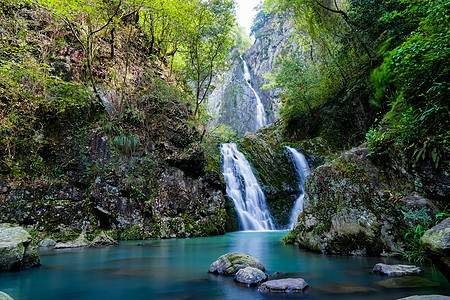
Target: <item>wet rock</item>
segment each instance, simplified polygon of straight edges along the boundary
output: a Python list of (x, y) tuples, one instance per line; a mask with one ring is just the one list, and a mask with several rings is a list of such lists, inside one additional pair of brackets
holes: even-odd
[(267, 275), (262, 271), (259, 269), (251, 267), (247, 267), (243, 269), (241, 269), (236, 273), (235, 277), (235, 281), (239, 282), (240, 283), (247, 284), (248, 286), (252, 286), (257, 284), (267, 279)]
[(395, 277), (398, 276), (403, 276), (410, 275), (419, 274), (422, 272), (421, 268), (416, 266), (410, 265), (388, 265), (383, 263), (379, 263), (374, 266), (372, 272)]
[(94, 239), (89, 245), (89, 246), (94, 247), (103, 247), (113, 245), (118, 245), (118, 242), (112, 238), (103, 231), (98, 235), (94, 238)]
[(446, 218), (446, 219), (426, 232), (421, 239), (422, 245), (426, 252), (441, 271), (446, 278), (450, 281), (450, 218)]
[[(298, 220), (298, 224), (293, 230), (294, 241), (304, 248), (328, 254), (363, 255), (377, 256), (381, 254), (386, 255), (396, 253), (402, 250), (404, 246), (402, 241), (405, 234), (405, 228), (412, 231), (419, 221), (417, 216), (422, 215), (428, 222), (426, 226), (430, 225), (437, 210), (432, 201), (412, 192), (405, 196), (386, 190), (386, 187), (395, 191), (397, 179), (389, 178), (368, 158), (369, 150), (364, 147), (359, 147), (343, 153), (336, 159), (315, 169), (305, 182), (305, 188), (304, 209)], [(398, 206), (391, 205), (395, 200)]]
[(54, 247), (54, 249), (58, 249), (77, 248), (85, 247), (89, 246), (89, 245), (85, 238), (83, 234), (81, 234), (77, 239), (73, 241), (63, 242), (58, 242)]
[(413, 295), (415, 296), (411, 296), (399, 299), (397, 300), (449, 300), (450, 298), (449, 296), (437, 295)]
[(0, 300), (14, 300), (12, 297), (5, 293), (0, 291)]
[(32, 244), (32, 239), (30, 235), (26, 230), (19, 226), (4, 223), (0, 225), (0, 271), (13, 271), (40, 265), (40, 260), (39, 255), (37, 252), (37, 247)]
[(238, 271), (247, 267), (251, 267), (256, 268), (262, 271), (266, 271), (264, 267), (260, 261), (254, 257), (246, 254), (240, 253), (227, 253), (227, 254), (220, 256), (216, 261), (211, 264), (208, 272), (211, 273), (226, 275), (235, 275)]
[(416, 276), (405, 276), (407, 277), (402, 277), (392, 278), (380, 281), (375, 283), (377, 285), (386, 288), (390, 289), (405, 288), (413, 288), (428, 287), (432, 287), (439, 286), (440, 284), (436, 282), (423, 278)]
[(304, 279), (300, 278), (288, 278), (285, 279), (272, 280), (262, 283), (258, 290), (259, 292), (268, 293), (278, 292), (287, 293), (291, 293), (302, 292), (309, 286)]
[(53, 247), (57, 244), (56, 243), (54, 240), (47, 238), (43, 240), (38, 243), (38, 246), (41, 247)]

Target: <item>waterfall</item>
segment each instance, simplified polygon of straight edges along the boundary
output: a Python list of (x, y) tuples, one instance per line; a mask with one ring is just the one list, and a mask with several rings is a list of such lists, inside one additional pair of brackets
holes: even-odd
[(298, 179), (299, 183), (299, 187), (300, 193), (299, 197), (296, 200), (290, 216), (289, 227), (292, 230), (296, 222), (299, 215), (303, 210), (303, 205), (304, 191), (303, 186), (306, 178), (310, 173), (310, 169), (308, 163), (305, 158), (303, 154), (299, 152), (295, 149), (288, 146), (285, 148), (290, 151), (292, 159), (293, 160)]
[(267, 208), (265, 197), (253, 173), (249, 163), (241, 152), (238, 151), (236, 143), (226, 143), (221, 145), (221, 153), (223, 157), (223, 173), (226, 183), (226, 189), (227, 195), (231, 197), (234, 203), (239, 219), (241, 229), (246, 230), (274, 230), (275, 228), (270, 214)]
[(264, 126), (267, 125), (267, 122), (265, 110), (260, 98), (254, 89), (251, 84), (251, 76), (246, 61), (242, 58), (244, 57), (240, 56), (244, 69), (244, 79), (249, 88), (251, 89), (257, 101), (256, 114), (256, 126), (255, 131)]

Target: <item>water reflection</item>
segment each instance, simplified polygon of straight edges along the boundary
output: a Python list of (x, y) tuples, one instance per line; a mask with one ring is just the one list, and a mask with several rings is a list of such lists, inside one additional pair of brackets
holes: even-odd
[[(272, 297), (260, 295), (255, 288), (248, 288), (236, 285), (232, 278), (208, 274), (209, 265), (221, 255), (230, 252), (241, 252), (250, 254), (262, 261), (268, 274), (278, 273), (272, 278), (302, 277), (309, 283), (310, 287), (300, 298), (305, 299), (381, 299), (385, 300), (396, 299), (414, 294), (448, 294), (450, 286), (441, 274), (428, 265), (424, 265), (424, 275), (396, 280), (377, 275), (371, 274), (372, 267), (379, 262), (394, 263), (403, 261), (389, 259), (357, 257), (326, 256), (300, 250), (294, 246), (283, 246), (280, 241), (285, 232), (241, 232), (228, 234), (224, 236), (190, 239), (139, 241), (122, 242), (119, 246), (97, 249), (75, 249), (60, 251), (42, 249), (41, 267), (20, 272), (0, 273), (0, 290), (10, 294), (15, 300), (32, 299), (170, 299), (266, 299)], [(293, 295), (277, 295), (276, 298), (293, 297)]]

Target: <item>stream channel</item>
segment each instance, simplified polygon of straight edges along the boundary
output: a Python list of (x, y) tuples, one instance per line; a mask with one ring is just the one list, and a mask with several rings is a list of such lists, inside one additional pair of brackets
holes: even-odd
[[(394, 259), (322, 255), (302, 250), (295, 246), (282, 244), (281, 239), (288, 231), (262, 231), (258, 232), (234, 232), (221, 236), (198, 238), (162, 240), (130, 241), (121, 242), (119, 246), (112, 246), (98, 249), (92, 248), (56, 250), (40, 248), (42, 266), (18, 272), (0, 273), (0, 290), (10, 294), (15, 300), (50, 299), (200, 299), (270, 299), (274, 298), (329, 299), (395, 299), (416, 294), (447, 294), (450, 289), (450, 285), (438, 271), (427, 264), (422, 265), (424, 271), (422, 275), (389, 279), (388, 277), (372, 274), (371, 270), (377, 262), (394, 263), (409, 263)], [(285, 277), (300, 277), (305, 279), (310, 286), (304, 294), (268, 295), (259, 294), (256, 289), (237, 285), (232, 278), (207, 273), (210, 264), (223, 254), (228, 252), (242, 252), (255, 256), (265, 265), (267, 274), (278, 272), (286, 272)], [(398, 287), (405, 284), (404, 280), (416, 287)]]

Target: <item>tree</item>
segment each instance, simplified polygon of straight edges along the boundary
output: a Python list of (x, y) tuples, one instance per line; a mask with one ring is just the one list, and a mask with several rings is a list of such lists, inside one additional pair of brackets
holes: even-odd
[(100, 102), (101, 100), (93, 73), (93, 64), (98, 52), (100, 41), (100, 34), (111, 26), (119, 17), (121, 10), (122, 0), (111, 0), (107, 2), (100, 0), (79, 0), (75, 1), (53, 0), (38, 0), (38, 4), (50, 10), (57, 17), (63, 20), (75, 39), (81, 47), (85, 55), (86, 61), (87, 72), (95, 94)]
[(230, 30), (234, 27), (235, 19), (233, 14), (234, 2), (231, 0), (217, 0), (203, 1), (195, 0), (191, 2), (190, 11), (191, 22), (188, 23), (181, 40), (181, 54), (184, 60), (184, 64), (181, 70), (186, 80), (193, 90), (195, 99), (195, 106), (194, 115), (197, 116), (200, 106), (206, 98), (210, 89), (213, 77), (216, 72), (225, 66), (228, 51), (233, 44), (233, 39), (230, 34)]

